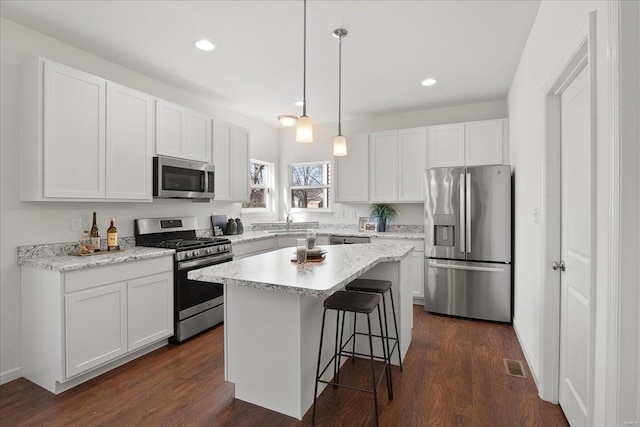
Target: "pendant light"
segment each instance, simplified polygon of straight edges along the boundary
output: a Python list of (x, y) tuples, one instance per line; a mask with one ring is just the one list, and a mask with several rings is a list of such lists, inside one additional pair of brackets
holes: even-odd
[(298, 120), (296, 132), (296, 142), (303, 143), (309, 143), (313, 142), (313, 125), (311, 119), (306, 114), (306, 109), (307, 105), (306, 100), (306, 0), (304, 0), (304, 16), (303, 57), (303, 114)]
[(343, 29), (336, 29), (333, 33), (334, 37), (339, 38), (339, 95), (338, 118), (338, 135), (334, 137), (333, 146), (333, 156), (347, 156), (347, 142), (345, 137), (341, 133), (341, 59), (342, 39), (348, 34), (347, 30)]

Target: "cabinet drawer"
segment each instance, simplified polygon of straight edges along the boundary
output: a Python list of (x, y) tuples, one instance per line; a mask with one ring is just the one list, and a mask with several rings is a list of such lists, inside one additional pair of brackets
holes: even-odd
[(68, 293), (91, 288), (117, 282), (173, 270), (173, 256), (170, 255), (161, 257), (150, 259), (129, 262), (121, 264), (86, 269), (78, 271), (68, 272), (63, 275), (64, 288), (64, 292)]
[(276, 237), (272, 237), (266, 239), (248, 242), (240, 243), (232, 243), (232, 247), (235, 258), (239, 258), (253, 254), (271, 251), (276, 249)]

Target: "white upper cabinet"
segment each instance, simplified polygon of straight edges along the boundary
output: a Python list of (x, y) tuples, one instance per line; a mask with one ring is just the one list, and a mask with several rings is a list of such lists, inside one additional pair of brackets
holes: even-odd
[(44, 62), (44, 131), (43, 135), (44, 151), (44, 197), (59, 198), (105, 198), (105, 120), (106, 80), (54, 63)]
[(471, 165), (492, 165), (506, 163), (508, 158), (506, 139), (506, 119), (483, 121), (434, 126), (428, 128), (428, 148), (427, 161), (428, 167), (447, 167)]
[(382, 132), (369, 135), (369, 179), (370, 201), (375, 202), (380, 202), (397, 201), (398, 197), (398, 152), (397, 148), (398, 136), (397, 130), (392, 132)]
[(426, 168), (426, 128), (415, 128), (413, 129), (405, 129), (398, 131), (398, 201), (409, 202), (418, 202), (422, 203), (424, 200), (424, 172)]
[(214, 201), (247, 201), (249, 197), (249, 165), (250, 135), (248, 130), (220, 120), (214, 120), (213, 153), (213, 163), (215, 167), (215, 194)]
[(156, 154), (208, 163), (210, 158), (211, 134), (211, 117), (179, 105), (162, 100), (156, 100)]
[(151, 201), (151, 159), (153, 136), (153, 101), (149, 96), (98, 77), (43, 59), (25, 64), (23, 71), (23, 94), (20, 153), (21, 169), (21, 201)]
[(504, 120), (493, 120), (487, 121), (473, 122), (465, 124), (465, 164), (469, 166), (480, 165), (498, 165), (503, 163), (504, 137)]
[(348, 156), (334, 157), (334, 174), (335, 202), (367, 202), (369, 197), (368, 190), (369, 177), (368, 172), (369, 168), (368, 159), (369, 148), (367, 135), (356, 137), (348, 138), (347, 144)]
[(151, 200), (152, 170), (153, 124), (153, 97), (148, 95), (111, 82), (107, 82), (106, 144), (106, 198), (111, 199), (144, 200)]
[(464, 123), (447, 125), (433, 126), (428, 128), (428, 167), (434, 167), (464, 166), (464, 151), (465, 133)]

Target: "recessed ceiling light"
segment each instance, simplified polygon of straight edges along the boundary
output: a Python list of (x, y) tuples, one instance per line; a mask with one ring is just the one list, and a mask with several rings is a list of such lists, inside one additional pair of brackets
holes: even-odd
[(204, 51), (210, 51), (214, 50), (214, 45), (210, 41), (205, 39), (200, 39), (202, 40), (199, 40), (194, 43), (197, 48)]
[(421, 84), (424, 86), (430, 86), (435, 85), (437, 81), (435, 79), (431, 78), (426, 78), (428, 79), (423, 80)]
[(299, 101), (295, 102), (295, 105), (300, 107), (304, 105), (304, 101)]

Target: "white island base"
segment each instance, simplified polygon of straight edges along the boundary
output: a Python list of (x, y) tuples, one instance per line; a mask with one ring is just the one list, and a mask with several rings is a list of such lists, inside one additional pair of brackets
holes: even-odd
[[(333, 246), (328, 248), (330, 253), (322, 264), (288, 265), (280, 278), (297, 274), (303, 283), (309, 280), (310, 270), (315, 280), (326, 276), (326, 290), (314, 289), (311, 295), (284, 290), (280, 285), (258, 288), (256, 283), (238, 285), (239, 280), (225, 280), (224, 275), (216, 276), (215, 267), (208, 271), (205, 278), (225, 282), (225, 379), (235, 384), (235, 398), (300, 419), (313, 404), (313, 395), (324, 299), (357, 277), (388, 280), (392, 282), (403, 359), (410, 344), (413, 319), (411, 285), (408, 281), (412, 257), (407, 257), (413, 247), (398, 246), (395, 251), (401, 254), (394, 258), (389, 245), (380, 245), (380, 256), (375, 262), (351, 263), (343, 255), (364, 246), (371, 252), (376, 245)], [(243, 271), (242, 265), (235, 269), (232, 264), (243, 263), (245, 267), (259, 265), (269, 270), (268, 265), (275, 265), (272, 257), (282, 251), (277, 262), (288, 261), (291, 252), (290, 248), (226, 264), (236, 272)], [(333, 352), (335, 337), (335, 311), (328, 311), (327, 315), (323, 353), (323, 366), (329, 360)], [(368, 353), (368, 339), (359, 336), (357, 352)], [(394, 335), (391, 307), (387, 298), (387, 313), (390, 334)], [(349, 264), (352, 269), (339, 280), (337, 271)], [(366, 321), (364, 315), (357, 322), (359, 331), (366, 332)], [(375, 311), (372, 315), (372, 328), (378, 333), (378, 317)], [(381, 356), (380, 339), (374, 339), (377, 354)], [(348, 321), (345, 325), (345, 340), (350, 327)], [(398, 365), (398, 358), (394, 353), (393, 363)], [(331, 372), (327, 372), (324, 379), (330, 379)], [(239, 279), (238, 274), (228, 274)], [(326, 385), (320, 384), (320, 392)], [(271, 283), (263, 278), (265, 285)], [(245, 276), (241, 280), (250, 280)]]

